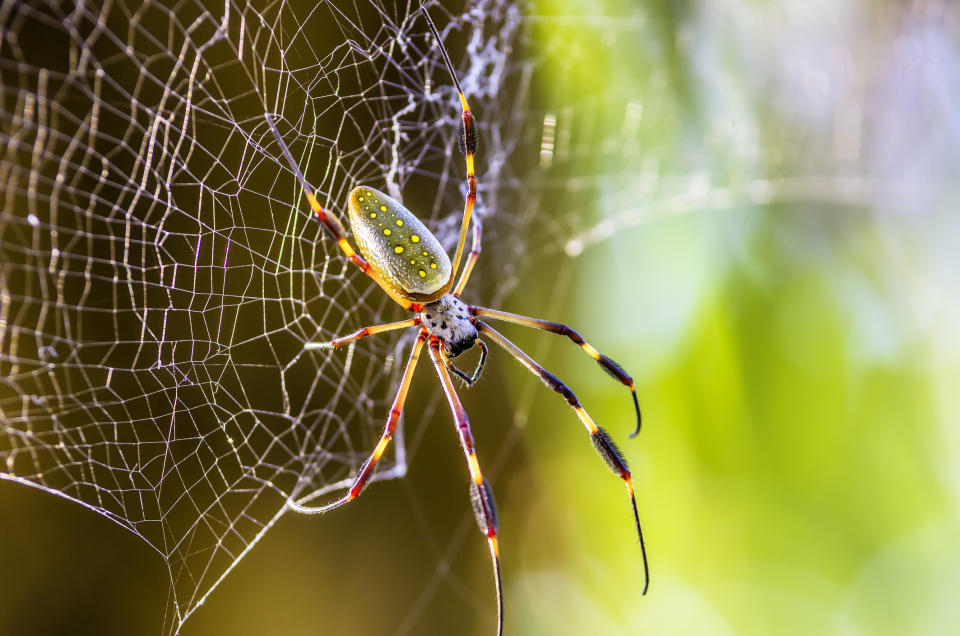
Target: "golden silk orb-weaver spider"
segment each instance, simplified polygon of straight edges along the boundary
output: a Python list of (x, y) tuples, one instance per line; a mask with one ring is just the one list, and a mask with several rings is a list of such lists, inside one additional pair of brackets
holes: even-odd
[[(310, 343), (309, 348), (336, 348), (362, 338), (399, 329), (416, 327), (418, 332), (379, 442), (355, 477), (348, 492), (334, 502), (316, 508), (290, 501), (289, 506), (299, 512), (313, 514), (326, 512), (359, 497), (394, 434), (422, 348), (426, 344), (450, 408), (469, 470), (471, 499), (478, 524), (487, 541), (494, 571), (498, 610), (498, 636), (503, 634), (503, 596), (498, 541), (498, 522), (492, 489), (482, 473), (468, 419), (450, 376), (451, 372), (471, 386), (481, 376), (488, 351), (482, 335), (501, 347), (565, 399), (586, 428), (597, 452), (628, 489), (645, 572), (644, 595), (649, 584), (649, 571), (631, 475), (624, 458), (605, 430), (594, 423), (573, 392), (561, 381), (482, 319), (501, 320), (566, 336), (630, 390), (638, 420), (632, 438), (640, 431), (641, 415), (633, 380), (621, 367), (595, 349), (574, 330), (565, 325), (467, 304), (459, 300), (481, 251), (481, 222), (472, 214), (478, 186), (473, 164), (477, 143), (476, 122), (437, 29), (421, 1), (420, 9), (440, 50), (445, 65), (457, 89), (462, 111), (457, 140), (466, 162), (467, 193), (459, 236), (452, 263), (438, 240), (416, 216), (395, 199), (369, 186), (357, 186), (348, 197), (349, 222), (360, 253), (354, 250), (340, 221), (322, 208), (268, 113), (264, 116), (289, 165), (299, 181), (316, 218), (334, 238), (344, 255), (379, 285), (398, 304), (415, 315), (407, 320), (367, 327), (325, 343)], [(476, 368), (470, 376), (456, 367), (450, 360), (476, 345), (482, 351)], [(472, 225), (472, 247), (455, 288), (453, 283), (462, 259), (467, 234)]]

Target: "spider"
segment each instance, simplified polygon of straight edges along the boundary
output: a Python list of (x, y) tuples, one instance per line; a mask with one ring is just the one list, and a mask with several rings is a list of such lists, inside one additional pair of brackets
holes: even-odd
[[(359, 250), (353, 248), (340, 221), (322, 207), (279, 133), (269, 112), (264, 116), (317, 219), (334, 238), (343, 254), (383, 289), (398, 304), (414, 316), (401, 321), (367, 327), (325, 343), (310, 343), (307, 348), (336, 348), (369, 336), (416, 326), (418, 332), (378, 444), (353, 479), (349, 492), (331, 503), (317, 508), (290, 501), (289, 506), (300, 513), (321, 514), (358, 498), (394, 435), (422, 348), (427, 343), (430, 356), (450, 408), (469, 471), (471, 500), (479, 528), (486, 537), (493, 567), (498, 611), (497, 634), (503, 634), (503, 595), (498, 540), (498, 523), (492, 488), (482, 473), (468, 419), (452, 380), (451, 371), (469, 386), (480, 379), (489, 349), (480, 336), (485, 336), (518, 360), (551, 389), (562, 395), (586, 428), (596, 451), (615, 474), (624, 481), (629, 495), (644, 566), (644, 595), (649, 585), (647, 558), (630, 471), (620, 451), (604, 429), (594, 423), (573, 392), (563, 383), (484, 320), (499, 320), (566, 336), (630, 390), (638, 422), (630, 437), (637, 435), (641, 425), (641, 415), (633, 380), (622, 368), (583, 339), (578, 332), (565, 325), (464, 303), (460, 298), (481, 252), (481, 221), (472, 214), (478, 188), (474, 168), (477, 143), (476, 122), (436, 26), (421, 1), (419, 9), (439, 47), (445, 65), (458, 92), (461, 109), (458, 137), (459, 150), (465, 156), (467, 191), (458, 241), (452, 263), (438, 240), (416, 216), (396, 200), (372, 187), (361, 185), (353, 189), (348, 197), (349, 223)], [(477, 345), (481, 355), (474, 371), (468, 375), (456, 367), (450, 360)], [(460, 265), (472, 220), (472, 247), (456, 285), (452, 284)]]

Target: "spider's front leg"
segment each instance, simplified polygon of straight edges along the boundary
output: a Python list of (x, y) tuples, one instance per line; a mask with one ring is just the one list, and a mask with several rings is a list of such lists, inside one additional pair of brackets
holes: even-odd
[[(467, 191), (459, 236), (455, 251), (450, 278), (443, 290), (443, 294), (447, 293), (453, 284), (455, 275), (459, 269), (467, 234), (469, 230), (477, 193), (477, 181), (475, 173), (475, 155), (477, 147), (478, 134), (476, 118), (471, 110), (461, 85), (438, 30), (421, 0), (420, 9), (429, 28), (437, 42), (446, 68), (456, 88), (461, 106), (461, 114), (458, 133), (458, 146), (465, 159)], [(473, 220), (473, 247), (465, 268), (454, 293), (458, 296), (466, 284), (480, 251), (480, 239), (481, 225), (478, 219)]]
[(372, 475), (376, 465), (388, 446), (396, 429), (408, 392), (412, 378), (422, 347), (428, 338), (427, 331), (421, 330), (413, 346), (396, 395), (381, 436), (377, 445), (356, 476), (348, 492), (337, 500), (322, 506), (308, 506), (292, 501), (288, 501), (288, 506), (295, 511), (307, 514), (319, 514), (336, 508), (356, 498), (360, 494)]

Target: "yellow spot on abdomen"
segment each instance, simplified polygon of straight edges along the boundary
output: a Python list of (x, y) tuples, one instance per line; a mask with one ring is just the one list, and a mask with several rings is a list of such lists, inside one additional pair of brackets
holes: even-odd
[(402, 220), (398, 219), (396, 221), (396, 225), (402, 227), (404, 223), (403, 222)]
[(387, 211), (387, 207), (383, 205), (381, 205), (380, 208), (380, 210), (385, 212)]
[(398, 254), (403, 253), (404, 249), (402, 246), (397, 246), (394, 251)]
[(377, 214), (375, 213), (371, 213), (369, 217), (374, 219), (377, 218)]
[(384, 232), (384, 234), (388, 236), (392, 233), (390, 229), (385, 229)]
[(437, 268), (437, 264), (434, 262), (432, 262), (430, 266), (432, 270)]
[(417, 243), (420, 241), (420, 237), (417, 235), (415, 234), (411, 236), (411, 238), (412, 242)]
[(418, 273), (421, 278), (423, 278), (426, 276), (426, 272), (423, 270), (419, 270), (419, 272)]

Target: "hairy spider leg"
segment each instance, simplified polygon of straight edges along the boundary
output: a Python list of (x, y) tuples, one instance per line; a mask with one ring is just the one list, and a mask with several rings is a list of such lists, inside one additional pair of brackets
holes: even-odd
[[(420, 9), (440, 49), (444, 63), (457, 89), (462, 111), (458, 134), (458, 144), (461, 151), (465, 156), (467, 192), (460, 232), (453, 260), (450, 279), (443, 288), (438, 298), (449, 291), (459, 268), (476, 198), (477, 184), (474, 167), (474, 156), (477, 144), (477, 133), (475, 121), (447, 51), (443, 44), (440, 34), (421, 0)], [(479, 254), (479, 235), (475, 229), (474, 237), (477, 254)], [(468, 264), (466, 272), (472, 269), (472, 264)], [(461, 278), (462, 283), (467, 282)]]
[(612, 471), (625, 482), (630, 498), (637, 532), (641, 548), (645, 577), (645, 582), (642, 594), (646, 594), (649, 584), (649, 572), (645, 547), (632, 481), (632, 476), (622, 455), (605, 430), (595, 424), (582, 406), (574, 393), (561, 381), (550, 373), (504, 336), (488, 325), (478, 320), (474, 322), (479, 332), (488, 335), (491, 339), (514, 357), (539, 378), (550, 388), (564, 397), (587, 429), (596, 450)]
[(474, 316), (485, 317), (534, 328), (561, 335), (566, 336), (600, 364), (599, 365), (613, 377), (629, 388), (635, 408), (637, 420), (636, 429), (630, 434), (631, 438), (635, 437), (641, 429), (641, 413), (633, 379), (617, 364), (608, 357), (602, 354), (581, 337), (578, 332), (566, 325), (528, 317), (497, 310), (474, 306), (470, 306), (470, 311)]
[(318, 220), (337, 242), (338, 246), (348, 259), (352, 262), (384, 289), (393, 300), (406, 309), (416, 310), (417, 305), (412, 301), (402, 296), (393, 284), (389, 282), (378, 272), (352, 247), (347, 238), (345, 229), (337, 217), (327, 214), (316, 198), (311, 187), (300, 170), (291, 152), (280, 136), (272, 117), (269, 113), (264, 113), (265, 118), (279, 145), (290, 169), (294, 172), (315, 215)]
[(467, 462), (471, 480), (470, 486), (471, 498), (478, 525), (487, 539), (495, 577), (498, 609), (498, 636), (503, 636), (503, 600), (501, 570), (497, 537), (498, 526), (496, 509), (492, 489), (483, 475), (476, 454), (474, 441), (466, 412), (462, 405), (446, 367), (442, 351), (442, 342), (433, 336), (430, 341), (430, 355), (453, 415), (461, 446)]
[(328, 342), (315, 343), (313, 342), (305, 344), (305, 349), (315, 349), (336, 348), (354, 341), (370, 336), (386, 332), (419, 325), (421, 324), (421, 318), (419, 316), (405, 320), (362, 328), (353, 333), (346, 336), (338, 337)]
[(481, 350), (480, 358), (472, 376), (469, 376), (454, 365), (449, 359), (443, 351), (442, 352), (446, 366), (465, 382), (468, 387), (473, 385), (479, 378), (485, 367), (486, 358), (488, 353), (488, 349), (486, 344), (479, 338), (475, 340), (475, 344), (479, 346)]
[(372, 475), (377, 463), (387, 448), (395, 432), (405, 402), (416, 365), (422, 348), (427, 339), (428, 334), (425, 330), (421, 330), (413, 346), (396, 395), (381, 436), (377, 445), (356, 476), (348, 492), (337, 500), (322, 506), (305, 506), (292, 501), (288, 502), (288, 506), (297, 512), (309, 514), (317, 514), (326, 512), (349, 502), (358, 497)]

